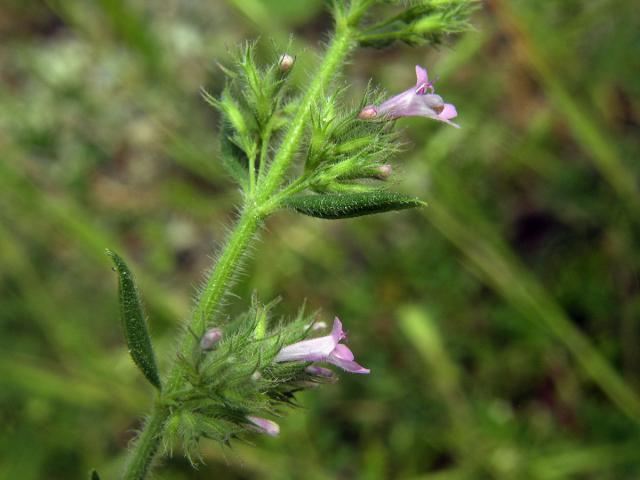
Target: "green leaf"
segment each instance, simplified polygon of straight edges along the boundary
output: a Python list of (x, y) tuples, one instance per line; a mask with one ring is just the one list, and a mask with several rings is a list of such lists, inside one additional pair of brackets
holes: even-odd
[(222, 162), (229, 175), (242, 187), (246, 188), (249, 176), (248, 169), (248, 165), (249, 161), (244, 151), (231, 140), (232, 131), (227, 122), (224, 122), (222, 127), (220, 141), (220, 153)]
[(100, 480), (100, 477), (96, 470), (92, 470), (90, 480)]
[(415, 197), (398, 193), (379, 191), (378, 192), (362, 193), (334, 194), (302, 195), (291, 197), (284, 202), (285, 206), (305, 215), (326, 219), (337, 219), (354, 217), (384, 212), (425, 206), (426, 203)]
[(111, 257), (119, 278), (119, 297), (121, 316), (125, 337), (129, 351), (134, 362), (140, 369), (149, 382), (161, 391), (161, 383), (157, 368), (153, 349), (147, 327), (143, 306), (131, 272), (123, 260), (114, 252), (107, 249), (106, 253)]

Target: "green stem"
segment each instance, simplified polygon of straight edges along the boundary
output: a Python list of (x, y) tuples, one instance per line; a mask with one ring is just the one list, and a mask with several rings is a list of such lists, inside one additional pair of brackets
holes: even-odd
[(133, 480), (144, 479), (150, 471), (153, 465), (153, 460), (157, 452), (167, 414), (164, 410), (155, 410), (155, 408), (144, 427), (143, 431), (137, 439), (133, 448), (133, 455), (129, 456), (128, 462), (123, 476), (123, 480)]
[(255, 154), (250, 156), (249, 161), (249, 195), (252, 196), (254, 192), (255, 188), (256, 181), (255, 178), (255, 167), (257, 152)]
[[(197, 340), (188, 330), (198, 333), (204, 332), (207, 322), (219, 306), (233, 279), (234, 274), (259, 226), (261, 219), (255, 209), (247, 208), (241, 215), (201, 293), (186, 333), (184, 335), (178, 352), (183, 356), (189, 357), (190, 352), (197, 347)], [(166, 421), (170, 413), (168, 409), (159, 407), (154, 409), (132, 450), (123, 476), (124, 480), (143, 480), (149, 472), (159, 446)], [(165, 386), (164, 395), (169, 396), (180, 387), (183, 378), (181, 365), (176, 361), (169, 373)]]
[[(186, 332), (203, 333), (208, 322), (219, 307), (233, 280), (234, 275), (263, 218), (271, 211), (272, 200), (282, 198), (274, 192), (281, 187), (289, 166), (300, 144), (313, 102), (330, 84), (340, 66), (355, 45), (356, 30), (350, 27), (361, 15), (361, 11), (346, 20), (339, 20), (337, 30), (318, 73), (309, 86), (298, 109), (290, 127), (263, 182), (258, 178), (257, 192), (251, 198), (255, 199), (255, 203), (246, 205), (233, 231), (229, 237), (201, 293)], [(148, 475), (159, 447), (165, 425), (170, 413), (167, 407), (157, 406), (152, 412), (143, 430), (130, 453), (127, 465), (123, 476), (124, 480), (142, 480)], [(182, 369), (176, 361), (168, 375), (163, 395), (168, 396), (180, 388), (183, 381)], [(197, 344), (197, 339), (189, 333), (185, 333), (177, 354), (188, 358)], [(293, 189), (284, 191), (294, 191), (298, 185), (292, 184)]]
[[(219, 305), (221, 300), (229, 288), (229, 284), (232, 279), (243, 256), (261, 221), (260, 217), (255, 208), (248, 207), (243, 211), (204, 287), (198, 299), (190, 326), (191, 330), (197, 334), (203, 333), (207, 322), (212, 316)], [(185, 335), (185, 340), (182, 351), (192, 346), (196, 341), (192, 335)]]
[(261, 182), (266, 168), (268, 149), (270, 142), (272, 131), (271, 120), (262, 135), (261, 142), (260, 156), (259, 160), (257, 181)]

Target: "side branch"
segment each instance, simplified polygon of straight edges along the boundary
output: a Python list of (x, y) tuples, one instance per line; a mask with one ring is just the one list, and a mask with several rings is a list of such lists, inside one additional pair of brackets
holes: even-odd
[(317, 99), (330, 84), (345, 59), (355, 46), (355, 30), (348, 26), (339, 24), (335, 35), (326, 53), (325, 59), (320, 69), (313, 79), (306, 92), (267, 174), (263, 185), (258, 187), (258, 202), (264, 201), (279, 187), (286, 172), (291, 163), (296, 152), (300, 145), (305, 128), (308, 122), (313, 104)]

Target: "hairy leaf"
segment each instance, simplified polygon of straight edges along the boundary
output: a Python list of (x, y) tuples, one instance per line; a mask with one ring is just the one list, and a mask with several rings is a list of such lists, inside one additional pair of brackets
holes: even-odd
[(161, 391), (161, 383), (156, 364), (154, 352), (148, 331), (143, 307), (132, 273), (122, 259), (114, 252), (107, 250), (107, 254), (111, 257), (119, 278), (119, 297), (121, 316), (125, 337), (129, 351), (134, 362), (140, 369), (149, 382)]
[(305, 215), (326, 219), (337, 219), (354, 217), (384, 212), (425, 206), (426, 203), (415, 197), (398, 193), (379, 191), (377, 192), (336, 194), (301, 195), (292, 197), (285, 201), (285, 206)]
[(223, 165), (231, 177), (242, 187), (246, 188), (249, 176), (248, 169), (248, 165), (249, 161), (244, 151), (233, 142), (231, 138), (232, 132), (230, 127), (225, 121), (222, 128), (220, 140), (220, 153)]

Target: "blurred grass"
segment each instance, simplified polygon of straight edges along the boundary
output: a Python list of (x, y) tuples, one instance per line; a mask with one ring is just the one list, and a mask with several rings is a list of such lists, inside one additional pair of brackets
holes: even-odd
[[(265, 298), (283, 294), (282, 313), (293, 312), (303, 300), (345, 320), (353, 349), (373, 373), (369, 378), (343, 376), (339, 384), (303, 394), (300, 409), (282, 420), (282, 436), (227, 450), (204, 444), (205, 465), (195, 472), (177, 452), (158, 473), (158, 478), (387, 479), (564, 478), (635, 479), (639, 472), (640, 302), (638, 197), (640, 15), (631, 0), (544, 2), (491, 0), (473, 21), (478, 30), (441, 49), (394, 48), (359, 53), (346, 72), (354, 101), (370, 77), (392, 92), (410, 86), (415, 62), (441, 77), (436, 88), (460, 113), (461, 131), (414, 119), (399, 122), (411, 147), (398, 166), (405, 180), (395, 188), (428, 198), (429, 209), (335, 223), (283, 215), (272, 218), (228, 312), (240, 312), (254, 288)], [(279, 0), (165, 2), (161, 8), (147, 0), (43, 3), (12, 0), (0, 5), (0, 416), (0, 478), (82, 478), (95, 466), (105, 478), (117, 478), (127, 444), (151, 400), (151, 393), (130, 363), (119, 332), (115, 281), (103, 248), (114, 248), (130, 258), (148, 306), (157, 350), (169, 351), (209, 257), (223, 238), (239, 196), (216, 163), (216, 115), (198, 98), (200, 85), (219, 91), (224, 81), (214, 62), (226, 62), (228, 46), (261, 34), (261, 55), (268, 59), (271, 38), (285, 46), (292, 32), (298, 83), (314, 72), (315, 52), (331, 24), (320, 0), (296, 4)]]

